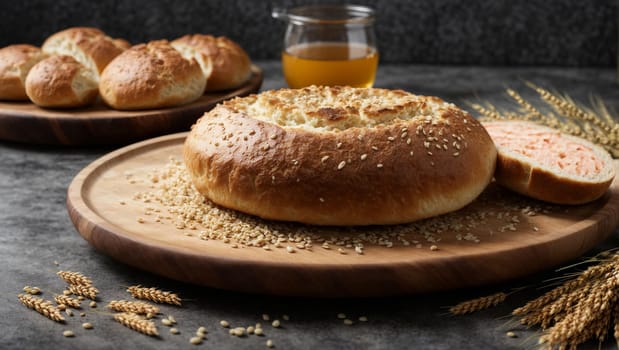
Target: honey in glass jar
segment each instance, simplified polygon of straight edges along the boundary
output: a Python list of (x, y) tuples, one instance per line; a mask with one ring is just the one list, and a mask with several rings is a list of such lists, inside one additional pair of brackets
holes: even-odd
[(346, 85), (356, 87), (371, 87), (374, 81), (378, 64), (378, 54), (375, 43), (375, 37), (373, 28), (374, 16), (373, 10), (367, 7), (351, 5), (312, 5), (292, 9), (288, 11), (275, 9), (272, 16), (288, 21), (282, 55), (282, 67), (285, 78), (290, 88), (299, 88), (311, 85)]

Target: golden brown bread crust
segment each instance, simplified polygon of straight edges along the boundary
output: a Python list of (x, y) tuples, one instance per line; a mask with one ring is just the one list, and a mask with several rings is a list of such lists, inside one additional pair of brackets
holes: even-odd
[(74, 57), (78, 61), (88, 68), (94, 70), (98, 77), (106, 66), (117, 56), (127, 48), (128, 43), (121, 39), (113, 39), (108, 36), (102, 31), (96, 28), (86, 27), (72, 27), (56, 33), (47, 38), (42, 47), (43, 51), (49, 54), (69, 55)]
[(32, 45), (24, 44), (15, 44), (0, 49), (0, 100), (29, 100), (25, 88), (25, 83), (26, 77), (31, 68), (45, 57), (41, 49)]
[(417, 96), (398, 90), (308, 87), (300, 90), (282, 89), (225, 102), (204, 115), (193, 127), (185, 142), (184, 159), (196, 189), (217, 204), (268, 219), (292, 221), (321, 225), (363, 225), (404, 223), (445, 213), (461, 208), (478, 196), (491, 180), (496, 160), (496, 149), (484, 128), (467, 113), (437, 98)]
[[(547, 166), (514, 152), (509, 147), (497, 142), (498, 156), (495, 177), (497, 183), (518, 193), (537, 199), (553, 203), (573, 205), (582, 204), (593, 201), (603, 196), (613, 181), (615, 174), (612, 158), (608, 153), (600, 147), (580, 138), (565, 134), (561, 134), (561, 138), (584, 146), (593, 151), (596, 157), (604, 163), (604, 169), (596, 176), (587, 178), (582, 176), (567, 173), (556, 168)], [(512, 121), (483, 122), (492, 137), (496, 138), (496, 133), (500, 133), (502, 128), (517, 130), (521, 135), (544, 131), (549, 133), (560, 134), (557, 130), (529, 122)], [(545, 152), (547, 156), (549, 152)]]
[(26, 79), (26, 91), (28, 96), (32, 102), (42, 107), (59, 108), (67, 108), (80, 107), (93, 103), (98, 94), (98, 87), (95, 76), (91, 70), (85, 67), (71, 56), (63, 55), (53, 55), (37, 63), (30, 71)]
[(221, 36), (217, 37), (211, 35), (200, 34), (186, 35), (171, 42), (172, 46), (182, 52), (192, 52), (198, 61), (210, 61), (202, 66), (208, 79), (206, 86), (206, 91), (216, 91), (232, 89), (241, 85), (249, 79), (251, 75), (251, 61), (247, 53), (238, 44), (226, 37)]
[(135, 46), (120, 55), (109, 64), (101, 75), (100, 84), (100, 93), (105, 102), (113, 108), (127, 110), (157, 108), (166, 107), (188, 103), (200, 97), (203, 93), (206, 80), (198, 63), (194, 60), (186, 60), (165, 39)]

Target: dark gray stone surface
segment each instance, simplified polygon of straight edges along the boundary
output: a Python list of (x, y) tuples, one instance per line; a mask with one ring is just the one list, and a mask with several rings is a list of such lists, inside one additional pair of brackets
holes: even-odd
[[(353, 2), (373, 6), (377, 13), (376, 28), (382, 62), (441, 64), (528, 65), (611, 66), (616, 64), (617, 42), (617, 13), (615, 0), (533, 0), (466, 1), (454, 0), (389, 0), (383, 1), (360, 0)], [(91, 1), (69, 0), (0, 1), (0, 46), (21, 42), (40, 44), (50, 34), (70, 26), (86, 25), (99, 27), (111, 35), (126, 38), (135, 43), (164, 38), (172, 39), (184, 34), (198, 32), (229, 36), (247, 49), (253, 59), (277, 59), (279, 55), (285, 26), (271, 18), (270, 13), (274, 4), (286, 7), (302, 4), (321, 2), (346, 2), (342, 0), (324, 1), (281, 0), (273, 1), (239, 0), (158, 0)]]
[[(275, 297), (235, 293), (186, 284), (153, 275), (121, 264), (96, 251), (81, 238), (70, 221), (65, 207), (66, 189), (77, 172), (112, 148), (47, 147), (0, 142), (0, 330), (0, 349), (207, 349), (265, 349), (266, 339), (272, 339), (277, 349), (533, 349), (539, 333), (516, 325), (507, 317), (512, 310), (540, 293), (546, 279), (560, 275), (551, 269), (521, 280), (465, 290), (386, 298), (358, 299), (319, 299)], [(619, 94), (613, 69), (511, 68), (450, 67), (414, 65), (382, 65), (379, 70), (377, 85), (382, 87), (401, 88), (418, 93), (437, 95), (462, 105), (463, 100), (482, 98), (501, 105), (507, 100), (502, 91), (506, 85), (524, 91), (524, 80), (530, 80), (546, 87), (559, 89), (582, 101), (592, 94), (601, 96), (612, 106), (619, 107)], [(126, 298), (125, 288), (134, 283), (178, 292), (185, 300), (183, 307), (162, 307), (163, 313), (175, 316), (181, 335), (170, 335), (166, 327), (159, 325), (162, 336), (158, 339), (138, 334), (115, 323), (103, 307), (109, 300)], [(87, 308), (85, 318), (73, 317), (64, 325), (55, 323), (21, 305), (16, 296), (26, 284), (44, 289), (44, 297), (49, 298), (63, 290), (64, 284), (54, 273), (60, 269), (80, 271), (92, 277), (101, 292), (100, 307), (94, 311)], [(468, 316), (448, 316), (446, 307), (468, 299), (503, 291), (510, 291), (523, 286), (530, 287), (514, 294), (502, 306)], [(217, 324), (223, 318), (235, 326), (246, 326), (262, 322), (267, 336), (233, 337)], [(283, 87), (279, 62), (257, 62), (265, 71), (264, 89)], [(189, 345), (189, 339), (199, 326), (208, 327), (208, 340), (200, 346)], [(263, 312), (279, 319), (284, 314), (291, 316), (281, 329), (274, 329), (261, 319)], [(355, 318), (364, 314), (369, 322), (346, 326), (335, 316), (341, 312)], [(598, 251), (619, 245), (617, 234), (594, 250)], [(61, 332), (71, 328), (76, 334), (76, 338), (64, 338)], [(84, 320), (94, 324), (94, 330), (83, 330), (80, 325)], [(615, 342), (609, 340), (602, 345), (603, 349), (615, 349)], [(510, 329), (520, 336), (510, 339), (504, 334)], [(581, 349), (597, 349), (597, 343), (589, 343)]]

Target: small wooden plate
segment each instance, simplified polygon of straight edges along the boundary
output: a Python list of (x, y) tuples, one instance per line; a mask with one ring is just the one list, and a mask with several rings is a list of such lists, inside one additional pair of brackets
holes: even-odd
[(79, 109), (43, 109), (29, 102), (0, 102), (0, 140), (5, 140), (23, 143), (36, 144), (71, 145), (104, 145), (125, 144), (165, 134), (189, 130), (192, 124), (205, 112), (211, 109), (219, 102), (238, 96), (244, 96), (258, 91), (263, 81), (263, 72), (256, 66), (252, 66), (252, 76), (245, 84), (233, 90), (206, 94), (190, 104), (171, 108), (133, 111), (122, 111), (111, 109), (99, 101), (91, 107)]
[[(169, 162), (169, 156), (182, 160), (182, 145), (187, 133), (180, 133), (148, 140), (122, 148), (100, 158), (81, 171), (73, 180), (68, 190), (67, 206), (72, 220), (79, 233), (98, 250), (124, 263), (174, 279), (219, 288), (254, 293), (302, 296), (337, 297), (346, 296), (379, 296), (425, 292), (475, 286), (508, 280), (552, 267), (582, 255), (610, 235), (617, 226), (619, 215), (619, 186), (616, 180), (603, 198), (586, 205), (569, 207), (551, 206), (551, 210), (538, 210), (534, 216), (525, 213), (516, 218), (495, 216), (495, 220), (474, 227), (471, 232), (481, 241), (476, 243), (448, 230), (441, 234), (436, 250), (429, 249), (433, 243), (419, 239), (420, 243), (390, 247), (366, 245), (364, 255), (356, 254), (351, 248), (346, 255), (338, 253), (336, 247), (326, 251), (317, 243), (310, 251), (298, 249), (294, 254), (273, 247), (269, 252), (256, 247), (233, 247), (220, 241), (199, 239), (198, 231), (180, 230), (170, 223), (156, 222), (152, 216), (144, 216), (145, 204), (133, 199), (134, 193), (149, 191), (148, 182), (128, 181), (126, 174), (131, 174), (132, 179), (146, 178), (155, 169), (162, 170)], [(499, 213), (503, 209), (498, 200), (530, 202), (543, 208), (545, 204), (527, 200), (491, 184), (481, 197), (464, 210)], [(167, 210), (156, 203), (148, 203), (163, 212)], [(508, 229), (513, 222), (518, 222), (514, 231)], [(144, 217), (146, 222), (138, 223), (137, 217)]]

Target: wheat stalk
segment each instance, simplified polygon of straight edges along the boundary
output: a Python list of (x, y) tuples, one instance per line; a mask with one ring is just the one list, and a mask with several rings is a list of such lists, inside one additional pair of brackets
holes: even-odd
[(159, 309), (157, 306), (144, 302), (137, 301), (117, 300), (111, 300), (107, 306), (109, 308), (116, 311), (128, 312), (145, 315), (150, 314), (154, 315), (159, 313)]
[(72, 294), (80, 296), (86, 297), (92, 300), (96, 300), (96, 297), (99, 292), (98, 289), (95, 288), (91, 286), (75, 285), (70, 285), (69, 284), (68, 289)]
[(506, 299), (507, 295), (508, 294), (501, 292), (495, 294), (478, 298), (460, 303), (454, 306), (449, 309), (450, 313), (454, 315), (461, 315), (478, 311), (492, 307), (498, 305)]
[(56, 273), (60, 277), (66, 282), (69, 284), (73, 285), (92, 286), (93, 284), (92, 280), (89, 278), (78, 272), (64, 271), (60, 271)]
[(164, 303), (181, 306), (181, 301), (180, 297), (176, 294), (171, 292), (158, 290), (160, 289), (143, 287), (139, 286), (130, 286), (127, 290), (134, 298), (148, 300), (159, 303)]
[(57, 304), (60, 305), (64, 305), (69, 306), (75, 308), (80, 308), (80, 300), (72, 298), (68, 296), (62, 295), (56, 295), (54, 298)]
[(52, 320), (58, 322), (62, 322), (66, 319), (60, 314), (60, 310), (52, 304), (52, 302), (30, 295), (19, 294), (18, 297), (23, 304), (29, 308), (34, 310)]
[(152, 321), (144, 319), (137, 315), (132, 313), (125, 312), (121, 313), (114, 314), (114, 319), (126, 327), (136, 331), (148, 335), (158, 336), (158, 331), (155, 323)]
[(611, 326), (619, 347), (619, 291), (619, 254), (600, 254), (591, 261), (599, 262), (574, 276), (562, 284), (523, 306), (514, 310), (512, 314), (522, 316), (521, 322), (529, 326), (538, 325), (546, 331), (539, 339), (546, 349), (560, 349), (575, 348), (580, 344), (592, 339), (603, 341), (606, 337)]

